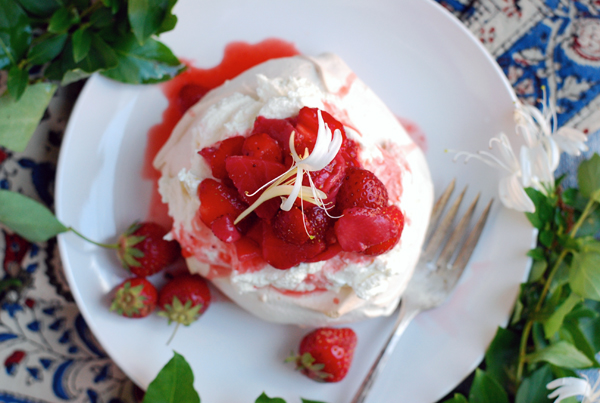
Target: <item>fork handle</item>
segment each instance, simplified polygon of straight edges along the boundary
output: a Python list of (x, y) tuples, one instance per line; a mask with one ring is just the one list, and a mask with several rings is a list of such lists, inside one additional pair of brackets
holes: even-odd
[(371, 389), (372, 386), (384, 367), (387, 361), (391, 355), (399, 339), (408, 326), (409, 324), (420, 311), (417, 307), (408, 305), (403, 301), (401, 304), (399, 312), (392, 332), (381, 351), (374, 362), (351, 403), (363, 403)]

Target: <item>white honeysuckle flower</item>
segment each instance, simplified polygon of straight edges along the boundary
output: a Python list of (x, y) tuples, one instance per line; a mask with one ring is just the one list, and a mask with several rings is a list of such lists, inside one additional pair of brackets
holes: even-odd
[(577, 156), (581, 155), (581, 152), (584, 152), (588, 150), (588, 146), (584, 143), (587, 141), (587, 136), (581, 131), (573, 128), (567, 127), (561, 127), (553, 136), (554, 140), (560, 149), (570, 155)]
[(487, 151), (480, 151), (476, 154), (465, 152), (457, 152), (454, 158), (455, 162), (460, 157), (465, 157), (465, 163), (472, 158), (478, 159), (490, 166), (506, 171), (508, 175), (501, 179), (499, 185), (499, 196), (501, 201), (506, 207), (523, 212), (535, 212), (535, 206), (524, 190), (525, 185), (532, 182), (530, 175), (531, 169), (523, 171), (521, 165), (528, 162), (525, 157), (529, 157), (522, 147), (521, 152), (521, 156), (522, 162), (520, 163), (515, 154), (508, 138), (504, 133), (500, 133), (499, 137), (491, 139), (489, 143), (490, 150), (497, 142), (500, 155), (500, 158)]
[[(341, 148), (343, 138), (340, 130), (336, 129), (333, 134), (328, 126), (324, 121), (320, 110), (317, 111), (318, 123), (317, 138), (312, 153), (305, 149), (302, 157), (296, 152), (294, 140), (295, 132), (290, 135), (289, 143), (293, 162), (292, 166), (285, 172), (276, 178), (266, 183), (249, 196), (253, 196), (261, 190), (267, 188), (256, 201), (237, 217), (234, 223), (236, 224), (257, 208), (261, 204), (270, 199), (278, 196), (282, 198), (281, 209), (289, 212), (298, 197), (321, 208), (327, 212), (328, 208), (323, 201), (329, 196), (315, 187), (309, 172), (315, 172), (324, 168), (332, 162)], [(306, 171), (310, 186), (302, 186), (303, 176)]]
[(582, 378), (570, 377), (559, 378), (547, 384), (547, 389), (555, 389), (552, 393), (548, 395), (548, 398), (552, 399), (556, 397), (555, 403), (559, 403), (563, 400), (575, 396), (583, 396), (582, 403), (600, 403), (600, 377), (592, 387), (588, 378), (585, 374), (581, 374)]

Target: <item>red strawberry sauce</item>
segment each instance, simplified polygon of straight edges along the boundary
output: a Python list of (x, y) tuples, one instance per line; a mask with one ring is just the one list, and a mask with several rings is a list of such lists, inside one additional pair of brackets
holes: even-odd
[(180, 106), (179, 93), (185, 85), (193, 85), (203, 87), (207, 91), (222, 85), (225, 81), (233, 78), (252, 67), (271, 59), (294, 56), (300, 54), (292, 43), (277, 39), (267, 39), (257, 44), (250, 44), (243, 42), (233, 42), (226, 46), (223, 58), (220, 64), (212, 68), (202, 69), (191, 66), (191, 62), (187, 62), (188, 70), (161, 86), (169, 103), (162, 116), (163, 120), (149, 130), (147, 145), (142, 172), (142, 177), (152, 181), (154, 188), (153, 194), (148, 215), (153, 221), (158, 222), (167, 227), (172, 227), (172, 221), (167, 212), (167, 206), (161, 202), (161, 198), (158, 192), (157, 182), (161, 174), (152, 165), (155, 156), (165, 143), (184, 112)]

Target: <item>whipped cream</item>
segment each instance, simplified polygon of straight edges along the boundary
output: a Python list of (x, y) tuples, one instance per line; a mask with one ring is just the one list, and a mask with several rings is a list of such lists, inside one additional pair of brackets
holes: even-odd
[[(412, 141), (395, 117), (375, 94), (334, 54), (325, 54), (314, 58), (302, 56), (272, 60), (251, 69), (209, 93), (185, 114), (156, 158), (154, 164), (162, 173), (158, 188), (174, 220), (171, 236), (181, 243), (190, 271), (209, 277), (217, 287), (241, 306), (260, 317), (270, 321), (311, 325), (321, 325), (334, 322), (347, 322), (369, 317), (391, 314), (411, 276), (420, 252), (431, 209), (433, 194), (430, 176), (423, 154)], [(375, 173), (388, 189), (390, 203), (396, 204), (405, 215), (405, 225), (399, 245), (387, 253), (376, 257), (344, 252), (327, 261), (301, 264), (288, 270), (278, 270), (266, 264), (262, 267), (248, 269), (237, 261), (234, 245), (220, 242), (196, 216), (200, 204), (196, 189), (202, 180), (212, 177), (210, 168), (197, 151), (230, 137), (249, 134), (257, 116), (273, 119), (282, 119), (297, 115), (303, 106), (314, 107), (327, 111), (345, 126), (347, 136), (362, 145), (359, 159), (365, 168)]]

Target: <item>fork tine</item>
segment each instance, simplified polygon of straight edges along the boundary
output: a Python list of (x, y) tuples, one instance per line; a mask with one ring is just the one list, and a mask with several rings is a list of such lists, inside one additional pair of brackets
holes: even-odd
[(456, 179), (454, 178), (444, 191), (435, 204), (432, 210), (429, 226), (425, 238), (426, 240), (429, 239), (449, 199), (454, 190), (455, 186)]
[(480, 196), (478, 193), (477, 195), (455, 228), (443, 249), (438, 258), (436, 265), (437, 268), (447, 268), (448, 263), (452, 257), (459, 243), (463, 238), (467, 231), (469, 223), (471, 219)]
[(480, 236), (484, 227), (490, 211), (491, 207), (493, 203), (493, 198), (486, 207), (479, 220), (475, 225), (464, 244), (459, 253), (456, 259), (452, 265), (452, 269), (457, 269), (455, 270), (461, 271), (465, 268), (477, 244)]
[(449, 231), (463, 198), (468, 187), (465, 187), (440, 223), (435, 229), (433, 234), (423, 254), (424, 261), (430, 261), (432, 260)]

